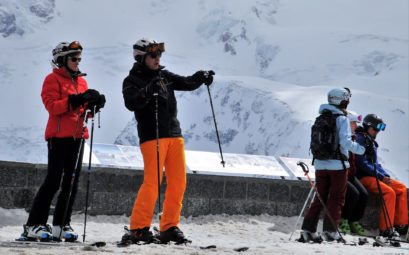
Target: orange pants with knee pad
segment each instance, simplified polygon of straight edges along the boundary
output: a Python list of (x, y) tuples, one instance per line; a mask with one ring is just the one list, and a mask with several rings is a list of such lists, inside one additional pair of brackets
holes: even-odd
[[(163, 202), (163, 213), (160, 222), (160, 230), (164, 231), (171, 227), (179, 224), (183, 198), (186, 185), (186, 170), (184, 148), (184, 139), (179, 138), (163, 138), (159, 139), (160, 171), (160, 183), (162, 179), (163, 168), (165, 168), (167, 185), (166, 187), (165, 198)], [(141, 185), (134, 203), (130, 221), (130, 230), (137, 229), (146, 227), (150, 227), (158, 194), (158, 181), (157, 158), (157, 152), (156, 139), (142, 143), (140, 146), (144, 162), (144, 175), (143, 184)]]
[[(407, 194), (407, 190), (406, 186), (402, 183), (396, 180), (390, 179), (390, 183), (387, 184), (381, 181), (379, 181), (386, 207), (391, 223), (392, 227), (396, 225), (404, 225), (408, 224), (408, 213)], [(367, 176), (360, 179), (360, 181), (366, 189), (372, 193), (379, 194), (375, 176), (374, 178)], [(386, 230), (389, 226), (388, 222), (385, 222), (385, 216), (381, 207), (381, 212), (379, 222), (379, 227), (381, 231)]]

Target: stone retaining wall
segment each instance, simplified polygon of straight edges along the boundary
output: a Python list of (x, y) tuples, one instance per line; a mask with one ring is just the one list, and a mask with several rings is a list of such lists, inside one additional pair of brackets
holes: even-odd
[[(255, 215), (265, 213), (272, 215), (295, 216), (299, 214), (310, 190), (310, 186), (307, 181), (278, 180), (255, 178), (208, 175), (188, 174), (187, 179), (187, 187), (184, 200), (182, 214), (186, 216), (192, 216), (212, 214), (248, 214)], [(137, 170), (106, 168), (94, 168), (90, 174), (90, 192), (89, 213), (93, 215), (130, 215), (137, 191), (143, 179), (143, 171)], [(24, 208), (29, 211), (34, 196), (46, 175), (46, 165), (0, 161), (0, 207), (7, 208)], [(366, 227), (377, 227), (379, 211), (376, 196), (371, 196), (364, 218), (362, 222)], [(79, 189), (74, 207), (74, 211), (83, 211), (85, 202), (86, 182), (88, 174), (84, 171), (81, 177)], [(161, 197), (164, 198), (166, 177), (161, 189), (162, 193)]]

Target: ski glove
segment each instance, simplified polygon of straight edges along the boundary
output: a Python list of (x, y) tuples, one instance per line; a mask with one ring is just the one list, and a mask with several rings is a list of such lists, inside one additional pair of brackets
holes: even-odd
[(98, 100), (100, 95), (98, 91), (91, 89), (89, 89), (83, 93), (69, 95), (68, 102), (72, 109), (75, 109), (84, 104), (87, 102), (97, 101)]
[(95, 113), (97, 113), (105, 106), (106, 100), (104, 95), (102, 94), (100, 94), (100, 95), (96, 101), (90, 101), (88, 104), (87, 109), (90, 109), (92, 112), (94, 109), (95, 106)]
[(213, 80), (213, 75), (215, 75), (215, 73), (213, 70), (207, 71), (200, 70), (202, 71), (198, 71), (194, 74), (192, 76), (193, 81), (197, 82), (201, 84), (203, 84), (203, 83), (208, 86), (209, 86), (212, 84)]
[(162, 88), (162, 86), (160, 83), (163, 79), (164, 78), (156, 77), (155, 77), (146, 85), (145, 90), (146, 97), (150, 98), (151, 97), (155, 94), (159, 94)]

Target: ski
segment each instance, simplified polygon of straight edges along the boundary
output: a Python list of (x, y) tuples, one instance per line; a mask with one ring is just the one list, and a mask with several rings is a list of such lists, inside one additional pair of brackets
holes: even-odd
[(25, 240), (16, 240), (12, 241), (6, 241), (0, 242), (0, 247), (30, 247), (51, 246), (85, 246), (102, 247), (106, 246), (106, 242), (102, 241), (95, 242), (91, 243), (83, 243), (78, 241), (74, 242), (49, 241), (26, 240)]
[(400, 247), (400, 243), (409, 243), (408, 241), (400, 239), (401, 238), (395, 237), (397, 238), (386, 237), (371, 235), (363, 235), (357, 236), (359, 235), (352, 235), (354, 236), (367, 239), (370, 238), (375, 240), (374, 244), (372, 245), (378, 247), (383, 246), (381, 247), (387, 246)]
[[(154, 225), (153, 229), (154, 237), (152, 242), (139, 242), (135, 243), (130, 240), (129, 235), (129, 230), (127, 226), (124, 227), (125, 233), (125, 234), (120, 241), (116, 243), (116, 246), (120, 248), (125, 248), (134, 245), (148, 245), (152, 244), (163, 245), (187, 245), (192, 243), (192, 241), (187, 239), (186, 240), (188, 241), (184, 242), (178, 242), (180, 243), (170, 241), (170, 242), (165, 243), (160, 241), (159, 236), (160, 232), (158, 227)], [(213, 245), (202, 246), (197, 247), (202, 250), (208, 250), (217, 249), (217, 246), (212, 244)], [(233, 251), (239, 252), (243, 252), (249, 250), (249, 247), (244, 246), (242, 247), (238, 247), (233, 249)]]

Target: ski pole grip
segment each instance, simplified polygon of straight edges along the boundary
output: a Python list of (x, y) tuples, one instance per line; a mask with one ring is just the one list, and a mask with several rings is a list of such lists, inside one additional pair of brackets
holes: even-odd
[(308, 165), (307, 165), (303, 162), (302, 161), (298, 161), (297, 164), (298, 165), (302, 168), (303, 172), (307, 174), (308, 172), (309, 174), (309, 170)]

